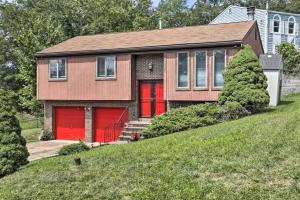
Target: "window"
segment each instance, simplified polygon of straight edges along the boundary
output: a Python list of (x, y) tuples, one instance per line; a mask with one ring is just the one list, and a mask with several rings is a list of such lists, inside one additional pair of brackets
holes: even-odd
[(295, 34), (295, 18), (294, 17), (290, 17), (288, 20), (288, 34)]
[(276, 33), (280, 33), (280, 26), (281, 20), (279, 15), (275, 15), (273, 18), (273, 32)]
[(195, 67), (195, 82), (196, 80), (195, 86), (199, 88), (203, 88), (207, 87), (207, 52), (205, 51), (196, 51), (195, 54), (195, 60), (196, 58)]
[(65, 80), (66, 78), (66, 63), (65, 59), (58, 59), (54, 60), (49, 60), (48, 65), (49, 63), (49, 79), (52, 80)]
[(188, 67), (188, 53), (186, 52), (181, 52), (177, 54), (177, 87), (180, 88), (187, 88), (188, 86), (188, 72), (189, 74)]
[(114, 56), (99, 56), (101, 57), (97, 57), (97, 78), (115, 78), (116, 64), (116, 57)]
[(226, 50), (217, 50), (215, 51), (214, 52), (214, 87), (222, 87), (224, 84), (224, 80), (223, 75), (226, 63)]

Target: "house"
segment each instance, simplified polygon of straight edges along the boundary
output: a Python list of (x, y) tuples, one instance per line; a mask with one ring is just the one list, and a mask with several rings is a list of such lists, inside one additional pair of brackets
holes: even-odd
[(258, 25), (265, 53), (276, 53), (276, 46), (284, 42), (288, 42), (294, 44), (297, 50), (299, 50), (300, 43), (299, 26), (300, 18), (300, 14), (295, 14), (275, 11), (258, 9), (252, 10), (248, 8), (244, 7), (236, 6), (232, 5), (228, 7), (211, 22), (211, 24), (227, 23), (244, 21), (249, 19), (253, 19), (257, 20)]
[(258, 56), (263, 50), (256, 21), (245, 21), (245, 22), (221, 24), (135, 32), (115, 33), (85, 36), (79, 36), (68, 40), (39, 52), (35, 54), (37, 61), (37, 98), (44, 102), (44, 128), (55, 133), (55, 139), (73, 140), (80, 139), (89, 142), (101, 142), (117, 140), (119, 135), (122, 131), (125, 122), (137, 121), (141, 118), (151, 118), (175, 107), (204, 102), (216, 101), (223, 84), (223, 72), (228, 62), (243, 45), (250, 44)]

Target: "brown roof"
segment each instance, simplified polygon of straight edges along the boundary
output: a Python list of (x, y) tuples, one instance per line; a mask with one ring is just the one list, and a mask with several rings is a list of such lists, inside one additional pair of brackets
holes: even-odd
[(228, 43), (241, 42), (256, 22), (254, 21), (245, 21), (236, 23), (216, 24), (176, 28), (157, 30), (153, 30), (133, 32), (129, 32), (115, 33), (81, 36), (74, 37), (56, 45), (38, 52), (35, 56), (39, 56), (67, 54), (84, 53), (99, 52), (108, 53), (117, 50), (121, 51), (122, 50), (129, 49), (138, 51), (149, 48), (149, 50), (154, 47), (166, 47), (175, 46), (179, 47), (183, 45), (194, 45), (205, 44)]

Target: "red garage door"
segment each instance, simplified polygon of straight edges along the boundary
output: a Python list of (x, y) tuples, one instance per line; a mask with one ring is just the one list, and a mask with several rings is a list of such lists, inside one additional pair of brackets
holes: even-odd
[(85, 115), (84, 108), (82, 107), (56, 107), (55, 110), (55, 127), (56, 139), (59, 140), (84, 140), (85, 138)]
[(113, 127), (114, 123), (118, 122), (121, 116), (125, 123), (126, 122), (128, 121), (128, 114), (126, 110), (125, 112), (125, 108), (95, 108), (94, 111), (94, 129), (95, 141), (98, 142), (109, 142), (118, 140), (118, 137), (121, 132), (123, 128), (116, 126), (114, 130)]

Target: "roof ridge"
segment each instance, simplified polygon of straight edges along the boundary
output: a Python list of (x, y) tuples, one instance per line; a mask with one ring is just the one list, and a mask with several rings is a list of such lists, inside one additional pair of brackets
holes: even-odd
[[(212, 24), (198, 25), (188, 26), (176, 27), (161, 29), (155, 29), (145, 30), (133, 31), (115, 32), (100, 33), (96, 34), (88, 35), (79, 35), (72, 38), (83, 37), (92, 37), (102, 35), (111, 35), (133, 33), (151, 32), (156, 32), (168, 30), (172, 30), (190, 28), (201, 27), (214, 26), (218, 26), (226, 24), (231, 24), (246, 23), (251, 22), (253, 23), (257, 20), (245, 20), (243, 21), (226, 23)], [(72, 39), (71, 37), (70, 39)]]

